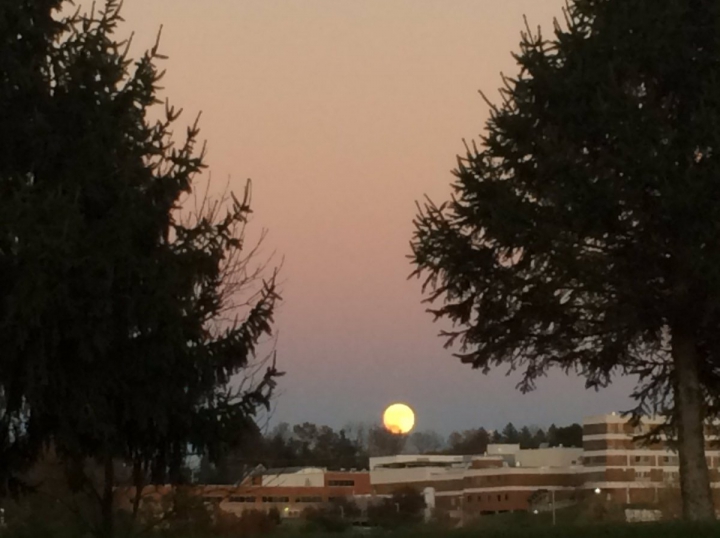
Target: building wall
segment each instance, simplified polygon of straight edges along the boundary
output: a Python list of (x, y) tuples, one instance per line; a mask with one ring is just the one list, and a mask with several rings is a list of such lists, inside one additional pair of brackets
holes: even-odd
[(476, 488), (494, 489), (526, 487), (533, 490), (554, 486), (563, 487), (572, 487), (579, 486), (581, 482), (581, 476), (579, 468), (504, 468), (496, 470), (468, 471), (463, 480), (463, 486), (465, 490)]
[(369, 472), (331, 472), (329, 471), (324, 474), (323, 485), (329, 497), (343, 497), (361, 495), (369, 495), (372, 490)]
[(323, 487), (325, 470), (316, 468), (310, 468), (292, 473), (283, 473), (262, 475), (261, 485), (269, 487)]
[(457, 512), (470, 516), (496, 512), (529, 510), (528, 498), (540, 489), (555, 490), (557, 501), (574, 495), (581, 481), (580, 467), (546, 467), (542, 468), (510, 467), (497, 467), (476, 468), (470, 465), (464, 469), (405, 468), (401, 469), (379, 469), (370, 473), (373, 491), (376, 495), (390, 495), (402, 488), (410, 486), (421, 493), (428, 486), (436, 491), (436, 508), (449, 514)]
[[(247, 510), (268, 511), (273, 508), (277, 509), (283, 517), (299, 517), (304, 509), (311, 507), (324, 507), (337, 498), (366, 497), (371, 495), (370, 477), (368, 472), (328, 472), (321, 469), (310, 469), (305, 472), (269, 475), (262, 476), (262, 480), (266, 485), (253, 484), (251, 480), (239, 486), (226, 486), (208, 485), (187, 487), (186, 491), (202, 498), (204, 502), (215, 505), (224, 512), (238, 515)], [(164, 497), (173, 494), (174, 488), (167, 486), (149, 486), (143, 490), (143, 503), (152, 503), (159, 508)], [(126, 510), (131, 510), (134, 488), (118, 488), (115, 495), (119, 506)], [(287, 485), (288, 483), (309, 485)], [(316, 477), (319, 471), (321, 478)]]
[(376, 468), (369, 472), (370, 480), (373, 485), (388, 484), (425, 482), (432, 480), (432, 475), (437, 472), (431, 467), (408, 467), (406, 468)]
[(426, 488), (432, 488), (439, 494), (450, 492), (457, 494), (463, 490), (463, 481), (462, 477), (448, 477), (436, 476), (431, 479), (418, 481), (406, 482), (408, 481), (389, 482), (371, 485), (373, 494), (382, 496), (391, 495), (400, 489), (410, 487), (419, 493), (423, 492)]
[[(659, 440), (649, 443), (636, 438), (647, 433), (655, 426), (662, 423), (662, 419), (650, 417), (634, 427), (624, 418), (616, 414), (588, 417), (583, 424), (583, 440), (584, 450), (583, 459), (584, 471), (583, 490), (599, 490), (606, 499), (625, 504), (657, 504), (679, 484), (678, 456), (662, 435)], [(708, 428), (706, 432), (706, 453), (714, 495), (720, 487), (720, 452), (715, 444), (713, 432)]]
[(470, 468), (475, 469), (491, 468), (504, 467), (504, 459), (500, 457), (487, 457), (485, 458), (472, 460)]
[(370, 471), (376, 470), (380, 468), (400, 468), (409, 466), (426, 467), (462, 467), (477, 459), (485, 459), (482, 455), (393, 455), (394, 456), (374, 457), (369, 458), (369, 467)]
[(515, 454), (516, 461), (522, 467), (568, 467), (582, 465), (583, 448), (566, 448), (558, 447), (552, 448), (521, 450)]

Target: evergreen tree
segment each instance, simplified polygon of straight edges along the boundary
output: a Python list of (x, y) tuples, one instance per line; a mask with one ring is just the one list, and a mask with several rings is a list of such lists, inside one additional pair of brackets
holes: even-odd
[(519, 441), (521, 449), (526, 449), (537, 448), (539, 447), (535, 444), (533, 436), (529, 428), (526, 426), (520, 430), (519, 435)]
[(444, 333), (450, 346), (457, 341), (462, 361), (485, 372), (498, 365), (525, 372), (519, 388), (532, 391), (536, 380), (553, 367), (585, 375), (589, 389), (606, 386), (616, 374), (638, 374), (636, 417), (647, 412), (664, 414), (677, 436), (684, 514), (690, 520), (714, 519), (703, 435), (703, 421), (718, 411), (718, 361), (720, 313), (720, 186), (718, 182), (720, 134), (720, 3), (695, 0), (572, 0), (550, 39), (527, 29), (517, 56), (520, 75), (504, 79), (503, 104), (493, 106), (480, 146), (472, 145), (457, 166), (453, 199), (439, 206), (428, 201), (417, 218), (413, 249), (417, 275), (424, 275), (429, 298), (444, 303), (433, 313), (454, 323), (457, 329)]
[(532, 443), (534, 448), (540, 448), (544, 444), (548, 442), (546, 433), (543, 429), (539, 428), (533, 435), (533, 439)]
[(512, 423), (508, 423), (505, 427), (502, 432), (502, 438), (504, 443), (515, 444), (519, 443), (520, 439), (519, 433), (515, 427)]
[(197, 150), (198, 127), (192, 124), (183, 143), (174, 147), (171, 135), (180, 114), (167, 104), (164, 119), (151, 123), (147, 113), (157, 102), (160, 55), (155, 47), (134, 63), (113, 36), (120, 19), (118, 0), (110, 0), (90, 13), (65, 16), (59, 12), (69, 1), (24, 1), (0, 3), (0, 138), (0, 282), (0, 392), (2, 399), (0, 438), (2, 482), (8, 489), (49, 443), (66, 464), (82, 469), (85, 461), (97, 461), (104, 470), (104, 483), (99, 494), (97, 533), (113, 535), (113, 493), (117, 460), (130, 463), (138, 489), (148, 480), (184, 482), (184, 461), (190, 450), (215, 460), (254, 428), (253, 417), (260, 406), (267, 406), (277, 373), (272, 361), (254, 383), (250, 375), (237, 391), (229, 385), (236, 375), (261, 368), (254, 360), (257, 342), (270, 332), (277, 295), (274, 280), (249, 282), (245, 277), (254, 274), (243, 236), (249, 213), (249, 190), (244, 198), (201, 210), (196, 220), (179, 218), (179, 209), (204, 166), (204, 150)]
[(461, 455), (483, 455), (487, 450), (487, 446), (490, 441), (490, 434), (484, 428), (472, 429), (461, 432), (455, 432), (451, 433), (447, 442), (448, 446), (447, 453)]
[(565, 447), (583, 448), (582, 431), (582, 426), (576, 423), (569, 426), (558, 428), (555, 433), (555, 441), (558, 445)]
[(558, 429), (554, 424), (550, 424), (552, 425), (548, 428), (547, 435), (547, 442), (550, 447), (555, 447), (559, 444), (558, 437)]

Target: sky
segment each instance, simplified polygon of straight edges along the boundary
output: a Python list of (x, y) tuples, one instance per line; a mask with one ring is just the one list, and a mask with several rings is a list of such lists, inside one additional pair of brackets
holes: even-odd
[(419, 281), (407, 279), (412, 269), (408, 257), (417, 201), (427, 195), (439, 202), (448, 197), (456, 155), (463, 152), (463, 140), (479, 139), (489, 110), (478, 89), (497, 102), (501, 71), (511, 76), (518, 71), (510, 52), (518, 50), (524, 14), (533, 28), (539, 25), (548, 33), (566, 0), (179, 0), (125, 0), (123, 33), (135, 31), (135, 53), (153, 44), (159, 27), (163, 25), (160, 52), (168, 56), (162, 96), (184, 110), (187, 123), (199, 113), (214, 187), (241, 191), (247, 177), (253, 180), (254, 231), (269, 230), (263, 253), (282, 257), (282, 305), (276, 318), (278, 365), (287, 374), (281, 380), (272, 421), (296, 423), (307, 421), (338, 427), (357, 421), (379, 422), (384, 407), (396, 401), (406, 402), (417, 411), (416, 429), (442, 432), (476, 427), (499, 428), (508, 422), (540, 425), (577, 423), (585, 416), (629, 408), (632, 382), (623, 378), (602, 392), (585, 391), (583, 379), (555, 372), (539, 382), (536, 392), (524, 396), (514, 389), (519, 379), (501, 370), (486, 376), (458, 362), (437, 336), (439, 328), (425, 311)]

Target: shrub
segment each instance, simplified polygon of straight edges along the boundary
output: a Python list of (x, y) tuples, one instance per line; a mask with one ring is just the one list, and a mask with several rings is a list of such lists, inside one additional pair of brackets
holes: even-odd
[(344, 532), (350, 526), (348, 521), (342, 517), (337, 511), (330, 509), (325, 509), (313, 507), (308, 507), (303, 512), (303, 516), (305, 523), (303, 530), (307, 532), (319, 532), (337, 533)]

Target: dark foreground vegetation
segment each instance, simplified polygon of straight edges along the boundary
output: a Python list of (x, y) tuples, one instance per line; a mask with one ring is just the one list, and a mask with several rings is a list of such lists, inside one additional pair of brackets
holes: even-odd
[(424, 536), (428, 538), (466, 538), (482, 536), (484, 538), (633, 538), (707, 538), (719, 536), (720, 526), (713, 524), (670, 523), (644, 524), (615, 524), (584, 526), (583, 527), (571, 526), (516, 527), (504, 528), (483, 529), (482, 534), (476, 529), (461, 529), (449, 531), (415, 531), (393, 534), (399, 537)]
[[(516, 538), (534, 537), (539, 538), (714, 538), (720, 535), (720, 525), (711, 523), (673, 522), (669, 523), (621, 523), (582, 525), (538, 525), (492, 526), (485, 528), (472, 527), (460, 529), (451, 529), (431, 527), (414, 527), (392, 530), (377, 528), (351, 528), (340, 531), (319, 530), (302, 526), (290, 526), (284, 525), (277, 527), (251, 524), (243, 528), (226, 529), (222, 532), (211, 532), (199, 529), (187, 528), (175, 528), (156, 533), (142, 533), (142, 536), (158, 536), (164, 538), (219, 538), (265, 536), (272, 538), (293, 538), (314, 537), (321, 538), (364, 536), (407, 538), (415, 537), (436, 538)], [(80, 538), (87, 535), (78, 534), (76, 527), (46, 524), (10, 530), (1, 535), (8, 538)], [(134, 538), (139, 534), (118, 532), (119, 538)]]
[[(181, 493), (169, 498), (162, 508), (168, 511), (162, 518), (147, 518), (141, 523), (126, 512), (117, 514), (115, 532), (119, 538), (241, 538), (259, 536), (271, 538), (336, 537), (368, 536), (406, 538), (415, 537), (438, 538), (523, 538), (528, 536), (543, 538), (699, 538), (720, 536), (720, 524), (707, 522), (664, 521), (651, 523), (625, 523), (623, 507), (602, 502), (587, 502), (557, 511), (555, 526), (550, 512), (535, 514), (528, 512), (500, 514), (468, 520), (463, 528), (456, 528), (456, 523), (435, 516), (430, 522), (423, 523), (421, 497), (408, 492), (403, 498), (395, 497), (369, 513), (369, 525), (360, 527), (350, 524), (357, 514), (350, 503), (324, 510), (307, 510), (300, 519), (283, 520), (279, 511), (247, 511), (240, 517), (214, 512), (199, 500)], [(92, 527), (82, 522), (81, 512), (68, 510), (69, 503), (41, 497), (32, 497), (32, 501), (6, 511), (6, 525), (0, 533), (1, 538), (82, 538), (92, 536)], [(76, 504), (74, 508), (82, 510), (82, 505)], [(401, 510), (395, 511), (398, 500)]]

